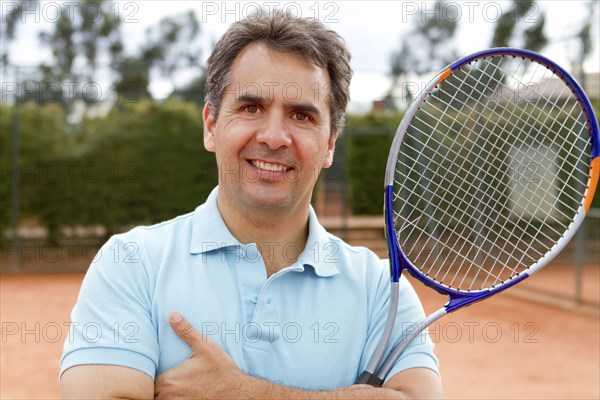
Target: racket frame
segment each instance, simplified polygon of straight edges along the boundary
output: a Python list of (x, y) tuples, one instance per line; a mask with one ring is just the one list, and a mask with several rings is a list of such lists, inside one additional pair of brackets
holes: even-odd
[[(413, 276), (427, 286), (441, 293), (449, 296), (448, 302), (441, 308), (426, 318), (419, 324), (419, 328), (406, 334), (378, 369), (383, 353), (389, 342), (396, 316), (396, 308), (390, 310), (384, 333), (367, 369), (362, 373), (357, 382), (380, 386), (398, 358), (411, 341), (432, 323), (448, 313), (482, 300), (509, 288), (525, 279), (548, 264), (570, 241), (583, 221), (590, 207), (600, 174), (600, 137), (598, 125), (591, 103), (584, 91), (574, 78), (564, 69), (544, 56), (528, 50), (511, 48), (494, 48), (472, 54), (455, 62), (434, 77), (419, 94), (407, 110), (396, 132), (388, 158), (384, 190), (385, 232), (388, 245), (392, 297), (398, 297), (393, 292), (398, 290), (398, 283), (403, 270), (407, 270)], [(480, 290), (464, 291), (458, 290), (439, 284), (431, 278), (423, 274), (407, 258), (400, 247), (394, 225), (393, 203), (395, 194), (393, 189), (398, 153), (406, 132), (419, 107), (437, 86), (457, 69), (475, 60), (495, 56), (507, 56), (532, 59), (548, 68), (571, 89), (586, 116), (591, 142), (590, 170), (587, 186), (583, 196), (582, 203), (563, 237), (540, 259), (524, 271), (512, 276), (495, 287)]]

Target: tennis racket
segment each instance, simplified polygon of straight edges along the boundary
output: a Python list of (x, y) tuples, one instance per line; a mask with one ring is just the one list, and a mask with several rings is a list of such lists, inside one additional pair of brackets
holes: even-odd
[[(387, 375), (408, 344), (428, 326), (446, 314), (494, 295), (522, 281), (548, 264), (567, 244), (581, 224), (591, 204), (600, 171), (599, 129), (590, 102), (580, 86), (564, 69), (539, 54), (521, 49), (498, 48), (479, 52), (455, 62), (436, 76), (410, 105), (396, 133), (388, 159), (385, 181), (385, 220), (392, 285), (388, 319), (380, 341), (371, 360), (356, 382), (380, 386)], [(404, 269), (423, 283), (450, 298), (445, 305), (419, 323), (419, 329), (410, 328), (385, 360), (381, 362), (392, 333), (398, 301), (398, 281)]]

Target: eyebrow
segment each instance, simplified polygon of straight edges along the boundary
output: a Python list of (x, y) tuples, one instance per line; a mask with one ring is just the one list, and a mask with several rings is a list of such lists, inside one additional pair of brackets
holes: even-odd
[(313, 114), (316, 117), (320, 119), (321, 117), (321, 111), (315, 105), (307, 103), (293, 103), (288, 107), (290, 108), (297, 111)]
[[(314, 105), (310, 103), (290, 103), (285, 105), (285, 107), (293, 110), (303, 112), (314, 114), (317, 118), (321, 118), (322, 114), (319, 108)], [(242, 94), (237, 97), (236, 102), (239, 103), (255, 103), (262, 104), (271, 102), (270, 100), (264, 97), (256, 95), (250, 94)]]
[(244, 102), (253, 103), (262, 103), (267, 102), (267, 99), (261, 96), (249, 94), (242, 94), (236, 97), (236, 102), (239, 103), (246, 103)]

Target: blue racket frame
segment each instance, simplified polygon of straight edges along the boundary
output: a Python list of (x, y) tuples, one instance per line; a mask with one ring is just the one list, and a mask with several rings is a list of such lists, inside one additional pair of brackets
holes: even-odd
[[(391, 298), (387, 324), (379, 344), (368, 366), (358, 379), (356, 383), (365, 383), (380, 387), (396, 360), (412, 340), (432, 323), (446, 314), (484, 299), (509, 288), (522, 281), (544, 266), (562, 250), (573, 236), (589, 210), (600, 173), (600, 137), (598, 123), (590, 101), (581, 86), (567, 71), (549, 59), (537, 53), (528, 50), (512, 48), (494, 48), (475, 53), (451, 64), (434, 78), (416, 98), (407, 111), (398, 129), (389, 155), (385, 181), (384, 205), (385, 215), (385, 232), (388, 244), (388, 255), (390, 264), (391, 286)], [(589, 126), (591, 146), (590, 171), (587, 189), (577, 216), (573, 221), (576, 226), (568, 231), (558, 247), (544, 256), (545, 260), (531, 270), (522, 272), (492, 288), (467, 292), (458, 290), (442, 285), (420, 272), (407, 258), (400, 247), (394, 225), (394, 215), (393, 211), (394, 193), (393, 184), (398, 152), (405, 133), (413, 116), (421, 104), (434, 88), (457, 69), (476, 60), (493, 56), (508, 56), (532, 59), (550, 69), (572, 89), (586, 116)], [(425, 319), (421, 324), (421, 329), (412, 332), (404, 337), (381, 366), (377, 368), (387, 347), (392, 331), (396, 316), (398, 284), (403, 270), (407, 270), (413, 276), (424, 284), (449, 297), (448, 301), (442, 308)]]

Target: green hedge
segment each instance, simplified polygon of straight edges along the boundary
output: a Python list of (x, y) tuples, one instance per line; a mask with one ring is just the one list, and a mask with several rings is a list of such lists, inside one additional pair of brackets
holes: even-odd
[[(155, 223), (192, 210), (205, 199), (217, 182), (214, 155), (203, 149), (201, 112), (192, 104), (169, 102), (163, 103), (141, 102), (122, 105), (103, 117), (84, 119), (74, 128), (65, 124), (61, 109), (52, 105), (40, 106), (29, 104), (21, 107), (19, 115), (20, 147), (21, 219), (36, 217), (49, 231), (52, 240), (56, 240), (60, 227), (80, 225), (102, 225), (107, 227), (109, 234), (125, 226)], [(2, 203), (2, 221), (10, 221), (12, 165), (10, 150), (13, 110), (3, 105), (0, 129), (2, 168), (0, 199)], [(9, 223), (3, 223), (2, 229), (6, 229)]]
[(349, 117), (344, 139), (347, 145), (347, 167), (349, 191), (349, 202), (353, 215), (377, 215), (383, 213), (384, 177), (388, 155), (394, 135), (401, 118), (401, 114), (385, 115), (370, 114), (362, 117)]
[[(50, 179), (55, 171), (45, 170), (42, 165), (54, 162), (61, 154), (72, 151), (72, 141), (68, 135), (63, 110), (58, 104), (49, 104), (43, 107), (32, 104), (21, 105), (19, 109), (19, 116), (16, 120), (13, 108), (0, 104), (0, 228), (2, 232), (10, 226), (12, 197), (12, 178), (14, 173), (18, 173), (20, 180), (20, 205), (21, 215), (26, 218), (38, 215), (39, 205), (42, 199), (41, 187)], [(14, 163), (11, 156), (12, 148), (12, 130), (17, 128), (20, 133), (19, 139), (20, 159), (18, 164)]]

